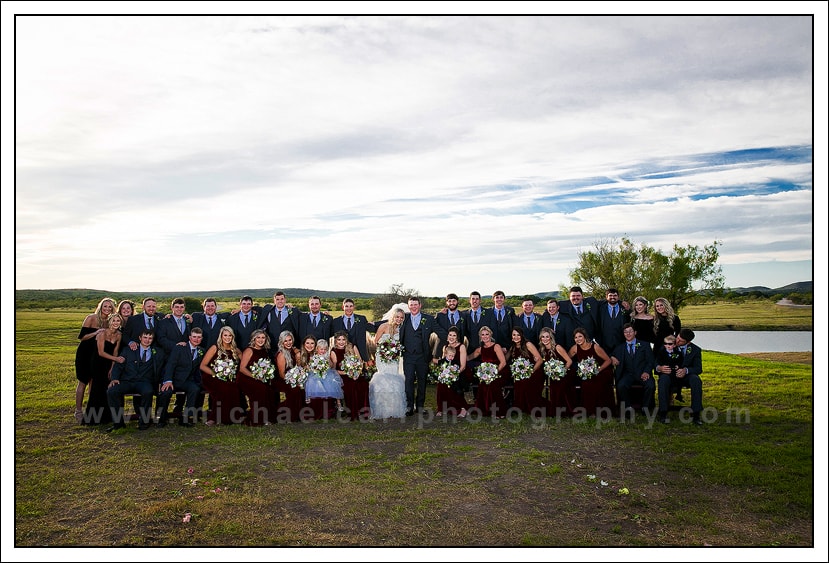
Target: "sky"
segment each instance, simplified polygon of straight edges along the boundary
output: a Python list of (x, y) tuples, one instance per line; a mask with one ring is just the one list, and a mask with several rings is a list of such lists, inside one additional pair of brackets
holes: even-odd
[[(827, 34), (825, 2), (658, 3), (659, 9), (699, 15), (633, 16), (259, 16), (44, 16), (99, 11), (102, 3), (2, 2), (2, 290), (8, 304), (12, 289), (86, 288), (141, 293), (297, 286), (332, 291), (381, 292), (398, 283), (428, 296), (500, 289), (510, 295), (550, 291), (566, 286), (579, 255), (599, 241), (623, 237), (669, 252), (674, 244), (706, 246), (717, 240), (727, 287), (778, 286), (814, 279), (819, 288), (826, 285)], [(126, 14), (230, 10), (224, 3), (105, 3), (105, 9)], [(384, 12), (464, 12), (468, 3), (382, 3)], [(237, 2), (232, 10), (314, 13), (321, 4)], [(544, 8), (589, 13), (597, 3), (509, 3), (508, 10), (536, 14)], [(501, 3), (474, 3), (476, 9), (505, 13)], [(3, 355), (3, 372), (13, 375), (12, 354)], [(356, 3), (340, 3), (337, 11), (357, 13)], [(820, 419), (817, 444), (825, 444), (825, 420)], [(740, 15), (746, 9), (778, 15)], [(3, 545), (15, 543), (6, 526)], [(820, 311), (825, 292), (815, 291)], [(3, 471), (7, 490), (12, 472)]]
[(599, 241), (625, 238), (669, 252), (674, 244), (705, 246), (720, 240), (720, 262), (728, 287), (779, 286), (812, 279), (815, 230), (825, 240), (825, 193), (813, 193), (814, 136), (825, 139), (826, 51), (813, 52), (813, 39), (825, 46), (825, 16), (815, 29), (809, 16), (555, 16), (471, 17), (427, 16), (345, 17), (317, 16), (31, 16), (14, 19), (14, 252), (16, 289), (91, 288), (123, 292), (200, 291), (278, 286), (379, 293), (398, 283), (427, 295), (502, 290), (509, 295), (551, 291), (567, 285), (579, 255)]

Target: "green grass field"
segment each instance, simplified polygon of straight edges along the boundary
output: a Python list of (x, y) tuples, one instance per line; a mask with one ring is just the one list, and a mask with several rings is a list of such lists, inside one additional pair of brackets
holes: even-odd
[[(672, 425), (654, 424), (641, 416), (633, 422), (515, 418), (504, 420), (438, 421), (414, 417), (401, 422), (347, 423), (332, 421), (253, 428), (238, 426), (152, 429), (138, 433), (134, 421), (126, 431), (112, 434), (74, 424), (74, 354), (83, 312), (17, 312), (15, 332), (15, 546), (51, 546), (814, 546), (814, 438), (812, 366), (704, 352), (705, 427), (697, 428), (678, 420), (685, 413), (672, 413)], [(433, 388), (427, 405), (434, 406)]]

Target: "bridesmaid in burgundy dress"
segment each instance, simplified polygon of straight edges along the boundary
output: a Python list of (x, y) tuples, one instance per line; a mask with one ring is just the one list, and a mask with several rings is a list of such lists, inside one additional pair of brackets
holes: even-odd
[(279, 411), (281, 420), (285, 422), (300, 422), (300, 411), (305, 405), (305, 390), (300, 387), (293, 387), (285, 381), (285, 375), (289, 370), (298, 365), (300, 357), (300, 351), (294, 345), (293, 333), (289, 330), (285, 330), (280, 334), (278, 348), (275, 361), (279, 376), (279, 390), (285, 393), (286, 400), (280, 407)]
[(514, 399), (513, 406), (519, 409), (526, 414), (545, 416), (545, 403), (542, 395), (543, 391), (544, 375), (541, 368), (543, 361), (541, 355), (533, 343), (526, 341), (521, 327), (517, 326), (512, 329), (511, 337), (512, 345), (507, 354), (507, 360), (510, 364), (518, 358), (527, 359), (533, 366), (532, 374), (529, 378), (521, 380), (515, 380), (514, 387)]
[(454, 326), (448, 329), (446, 349), (455, 350), (450, 362), (458, 367), (460, 372), (457, 381), (451, 385), (438, 383), (436, 389), (437, 417), (443, 416), (444, 413), (456, 413), (458, 418), (466, 418), (468, 405), (463, 395), (464, 383), (467, 369), (467, 353), (466, 346), (462, 343), (459, 329)]
[(501, 347), (492, 340), (492, 330), (487, 326), (482, 326), (479, 331), (480, 347), (468, 356), (468, 360), (480, 357), (481, 363), (490, 363), (497, 366), (498, 375), (491, 383), (479, 383), (476, 398), (476, 408), (481, 410), (484, 415), (495, 416), (499, 418), (505, 418), (507, 407), (503, 392), (502, 371), (506, 366), (506, 361)]
[(583, 380), (576, 374), (576, 381), (581, 384), (581, 405), (585, 410), (587, 416), (596, 416), (598, 408), (607, 408), (609, 413), (613, 413), (615, 409), (615, 402), (613, 382), (613, 372), (610, 368), (611, 359), (599, 345), (589, 340), (585, 329), (580, 327), (574, 330), (574, 345), (570, 351), (570, 356), (575, 359), (576, 367), (579, 362), (590, 357), (594, 358), (599, 368), (598, 374), (587, 380)]
[[(208, 411), (206, 425), (241, 423), (241, 415), (243, 411), (240, 400), (239, 388), (237, 383), (242, 354), (235, 341), (235, 332), (230, 326), (223, 326), (219, 332), (217, 342), (208, 348), (199, 367), (203, 374), (202, 385), (209, 394), (211, 399), (212, 408)], [(217, 377), (216, 370), (218, 361), (236, 363), (233, 372), (233, 379), (228, 380)], [(229, 374), (222, 377), (228, 378)]]
[(367, 419), (370, 415), (369, 392), (369, 382), (362, 373), (354, 380), (349, 374), (344, 371), (342, 364), (346, 355), (360, 357), (359, 353), (349, 341), (347, 331), (337, 331), (334, 335), (334, 346), (331, 351), (331, 360), (343, 382), (343, 391), (346, 405), (350, 412), (350, 419), (354, 421)]
[[(573, 387), (571, 367), (573, 362), (564, 348), (556, 342), (554, 333), (551, 328), (545, 327), (540, 330), (539, 341), (539, 351), (543, 360), (541, 372), (545, 379), (549, 379), (548, 383), (549, 393), (547, 403), (547, 415), (555, 417), (571, 414), (575, 404), (572, 392)], [(543, 364), (552, 359), (562, 361), (567, 371), (563, 379), (556, 381), (550, 380), (544, 373)]]
[(253, 376), (251, 368), (255, 363), (264, 358), (271, 361), (269, 336), (263, 329), (255, 329), (251, 335), (250, 346), (244, 350), (241, 360), (238, 382), (241, 390), (249, 399), (249, 412), (245, 424), (251, 426), (269, 425), (276, 422), (279, 398), (276, 380), (277, 376), (267, 382), (260, 381)]

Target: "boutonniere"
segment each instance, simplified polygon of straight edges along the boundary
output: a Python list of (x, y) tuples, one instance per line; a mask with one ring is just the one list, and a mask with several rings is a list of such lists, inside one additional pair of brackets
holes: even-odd
[(258, 319), (258, 317), (256, 313), (253, 313), (252, 316), (252, 322), (256, 322)]
[(224, 318), (219, 318), (220, 321), (222, 325), (225, 325), (226, 321), (226, 319)]
[(201, 347), (197, 348), (197, 354), (200, 358), (201, 357), (204, 355), (204, 351)]
[(354, 318), (354, 323), (355, 325), (361, 322), (361, 319), (355, 315)]
[(591, 306), (589, 302), (586, 302), (585, 305), (586, 309), (589, 311), (591, 310)]
[(154, 356), (157, 352), (158, 351), (154, 348), (151, 348), (151, 356)]

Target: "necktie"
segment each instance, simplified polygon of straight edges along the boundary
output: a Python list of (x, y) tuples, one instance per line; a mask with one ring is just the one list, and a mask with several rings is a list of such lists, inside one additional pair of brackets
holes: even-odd
[(503, 312), (500, 310), (498, 310), (497, 315), (497, 317), (499, 324), (502, 320), (503, 316)]
[(214, 318), (215, 317), (211, 316), (209, 318), (209, 327), (212, 329), (214, 325)]
[(351, 318), (347, 318), (347, 330), (350, 330), (352, 325), (352, 323)]
[(250, 313), (246, 314), (245, 313), (243, 326), (246, 327), (248, 326), (249, 322), (249, 314)]
[(577, 309), (578, 316), (579, 315), (583, 314), (582, 313), (582, 308), (580, 304)]
[(617, 314), (617, 307), (615, 304), (612, 308), (612, 318), (616, 318)]
[(198, 348), (194, 348), (192, 352), (193, 352), (192, 356), (192, 360), (196, 361), (198, 353)]
[(152, 317), (148, 317), (148, 327), (151, 331), (154, 327), (153, 319)]
[(318, 319), (316, 315), (314, 315), (313, 319), (313, 323), (314, 327), (317, 327), (318, 325)]
[(634, 351), (633, 344), (628, 344), (628, 353), (631, 355), (633, 355)]
[(457, 324), (456, 315), (455, 313), (451, 313), (450, 317), (452, 326)]
[(278, 315), (280, 324), (284, 322), (284, 309), (280, 311), (279, 310)]
[(142, 353), (142, 360), (143, 362), (147, 362), (149, 359), (149, 353), (148, 349), (144, 349)]
[(181, 333), (183, 334), (184, 332), (184, 325), (183, 318), (178, 318), (177, 321), (178, 327)]
[(478, 321), (478, 314), (477, 310), (474, 310), (473, 313), (473, 319), (476, 324)]

